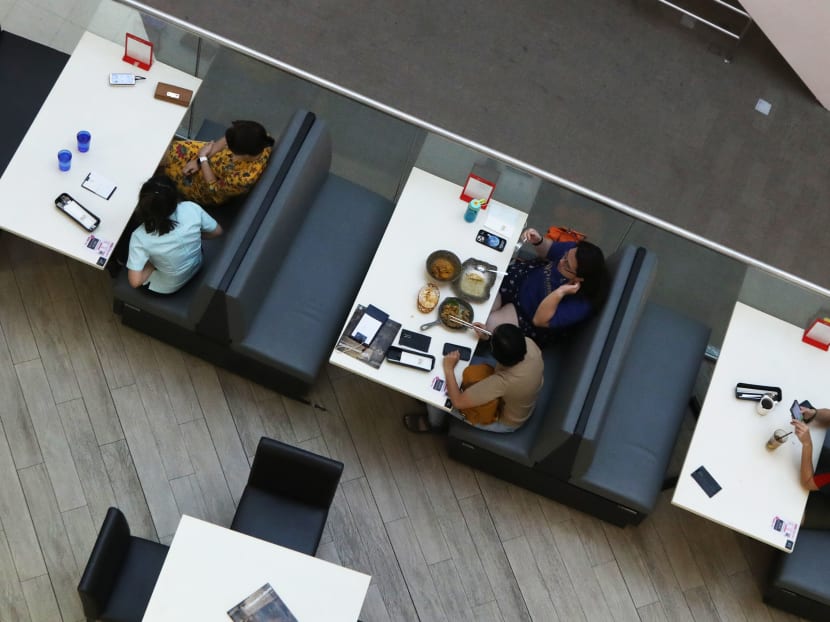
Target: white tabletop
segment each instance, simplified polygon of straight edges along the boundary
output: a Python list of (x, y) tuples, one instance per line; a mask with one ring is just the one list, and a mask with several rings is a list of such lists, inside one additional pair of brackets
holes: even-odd
[[(197, 91), (202, 80), (157, 61), (146, 71), (137, 70), (122, 60), (125, 47), (87, 32), (82, 37), (0, 180), (0, 228), (79, 260), (100, 268), (98, 253), (84, 246), (89, 234), (55, 207), (54, 199), (65, 191), (102, 220), (94, 234), (97, 238), (114, 243), (122, 233), (135, 206), (140, 185), (151, 176), (188, 109), (153, 98), (157, 82), (165, 82)], [(106, 200), (81, 187), (83, 180), (92, 170), (117, 184), (117, 189), (110, 199)], [(133, 86), (109, 86), (109, 72), (128, 72), (147, 77)], [(86, 153), (77, 152), (75, 134), (82, 128), (91, 132), (91, 149)], [(61, 148), (73, 151), (71, 171), (60, 172), (56, 154)]]
[[(749, 536), (786, 551), (788, 541), (795, 542), (809, 493), (800, 484), (799, 471), (801, 445), (793, 433), (787, 439), (785, 444), (774, 451), (767, 450), (764, 445), (776, 428), (791, 430), (790, 406), (794, 400), (808, 400), (818, 408), (830, 404), (830, 355), (802, 342), (803, 329), (778, 319), (739, 302), (735, 307), (718, 360), (673, 497), (672, 503)], [(735, 399), (735, 387), (738, 382), (781, 387), (784, 399), (765, 417), (756, 413), (756, 402)], [(723, 488), (710, 499), (689, 474), (702, 464)], [(811, 425), (815, 464), (824, 439), (824, 429)], [(775, 519), (780, 519), (781, 531), (773, 530)], [(788, 528), (792, 536), (784, 533)]]
[(184, 620), (197, 620), (201, 622), (229, 622), (227, 611), (268, 582), (298, 620), (302, 622), (353, 622), (357, 620), (370, 582), (370, 576), (185, 515), (181, 519), (144, 616), (144, 622), (180, 622)]
[[(419, 331), (420, 325), (438, 319), (437, 308), (427, 315), (418, 311), (416, 303), (419, 289), (428, 282), (435, 282), (441, 289), (441, 300), (456, 295), (449, 284), (436, 281), (426, 272), (426, 259), (435, 250), (449, 250), (456, 254), (461, 262), (474, 258), (496, 266), (503, 272), (509, 263), (527, 217), (525, 213), (495, 201), (470, 224), (463, 219), (467, 204), (460, 199), (462, 187), (417, 168), (413, 168), (353, 306), (372, 304), (388, 314), (405, 329)], [(429, 373), (384, 361), (378, 369), (336, 350), (330, 356), (331, 363), (423, 401), (444, 408), (446, 397), (444, 390), (433, 390), (433, 381), (436, 377), (443, 380), (442, 358), (443, 344), (447, 342), (475, 349), (477, 341), (472, 330), (455, 331), (438, 324), (423, 333), (432, 338), (429, 353), (435, 357), (435, 368)], [(476, 242), (476, 234), (482, 229), (496, 229), (508, 241), (505, 249), (500, 252)], [(493, 304), (502, 277), (497, 275), (488, 301), (481, 303), (471, 303), (475, 321), (485, 321)], [(458, 379), (467, 363), (461, 362), (456, 369)], [(497, 218), (507, 229), (495, 224)]]

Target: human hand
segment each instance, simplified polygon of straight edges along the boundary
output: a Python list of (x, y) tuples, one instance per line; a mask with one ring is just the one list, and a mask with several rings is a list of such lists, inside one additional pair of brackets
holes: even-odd
[(817, 409), (812, 408), (803, 406), (799, 406), (802, 417), (805, 421), (805, 423), (809, 423), (816, 417), (817, 413)]
[(521, 239), (524, 242), (529, 242), (534, 245), (540, 244), (542, 240), (542, 236), (535, 228), (529, 228), (522, 232)]
[(794, 419), (790, 421), (794, 428), (795, 434), (801, 443), (806, 446), (812, 446), (811, 438), (808, 426), (804, 423), (800, 421)]
[(446, 375), (453, 373), (456, 366), (460, 359), (460, 351), (454, 350), (445, 355), (443, 359), (443, 367)]
[(578, 292), (581, 286), (581, 282), (577, 281), (566, 283), (558, 287), (555, 291), (560, 293), (563, 298), (568, 295), (572, 295)]
[(194, 159), (188, 162), (182, 169), (183, 174), (188, 176), (196, 173), (199, 169), (198, 160)]
[[(478, 339), (485, 341), (489, 340), (490, 337), (487, 330), (486, 325), (480, 322), (473, 322), (475, 332)], [(487, 332), (482, 332), (486, 330)]]

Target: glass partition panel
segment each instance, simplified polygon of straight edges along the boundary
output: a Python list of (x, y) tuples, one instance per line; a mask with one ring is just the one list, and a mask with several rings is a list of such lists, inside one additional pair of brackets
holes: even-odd
[(333, 150), (332, 171), (391, 199), (395, 198), (401, 181), (411, 168), (412, 154), (424, 133), (421, 129), (336, 93), (319, 87), (266, 63), (227, 48), (221, 48), (203, 78), (203, 83), (194, 105), (194, 134), (205, 118), (226, 125), (237, 119), (255, 119), (277, 135), (297, 109), (310, 110), (327, 123), (332, 136)]
[(830, 299), (818, 291), (769, 273), (769, 272), (753, 266), (748, 268), (738, 298), (742, 302), (804, 329), (817, 317), (830, 317)]

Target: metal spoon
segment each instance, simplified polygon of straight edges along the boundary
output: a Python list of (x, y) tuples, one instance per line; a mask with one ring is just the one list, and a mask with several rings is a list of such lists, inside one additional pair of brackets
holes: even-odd
[(505, 276), (508, 274), (506, 271), (501, 271), (494, 269), (488, 267), (484, 265), (477, 265), (477, 270), (483, 272), (489, 272)]

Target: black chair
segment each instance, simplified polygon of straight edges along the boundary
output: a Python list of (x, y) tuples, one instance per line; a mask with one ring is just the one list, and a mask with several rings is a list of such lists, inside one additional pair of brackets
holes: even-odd
[(168, 547), (145, 539), (131, 536), (128, 524), (124, 515), (119, 509), (110, 506), (78, 587), (78, 591), (83, 605), (84, 613), (88, 620), (100, 620), (114, 622), (141, 622), (167, 554)]
[(328, 514), (343, 468), (343, 463), (262, 436), (259, 442), (247, 484), (239, 503), (231, 526), (233, 530), (310, 555), (315, 555), (327, 518)]

